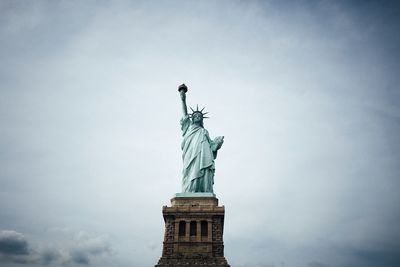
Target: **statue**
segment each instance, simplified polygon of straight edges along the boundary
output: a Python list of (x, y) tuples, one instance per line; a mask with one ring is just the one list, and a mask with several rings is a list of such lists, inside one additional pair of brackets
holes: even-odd
[(178, 89), (182, 102), (183, 117), (180, 122), (182, 131), (183, 139), (181, 146), (183, 154), (183, 163), (182, 192), (206, 192), (213, 193), (214, 176), (215, 168), (214, 161), (217, 156), (217, 152), (221, 147), (224, 141), (224, 136), (217, 137), (213, 140), (210, 139), (208, 131), (203, 127), (203, 118), (209, 118), (204, 116), (207, 112), (203, 113), (204, 108), (199, 110), (197, 105), (196, 111), (191, 108), (192, 113), (188, 114), (186, 102), (186, 97), (187, 87), (183, 83)]

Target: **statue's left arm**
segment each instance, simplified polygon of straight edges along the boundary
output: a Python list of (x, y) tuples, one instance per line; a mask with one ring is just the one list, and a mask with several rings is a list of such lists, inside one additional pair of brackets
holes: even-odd
[(214, 157), (214, 160), (217, 156), (217, 151), (221, 148), (224, 141), (224, 136), (219, 136), (217, 137), (213, 140), (211, 142), (211, 149), (213, 153)]

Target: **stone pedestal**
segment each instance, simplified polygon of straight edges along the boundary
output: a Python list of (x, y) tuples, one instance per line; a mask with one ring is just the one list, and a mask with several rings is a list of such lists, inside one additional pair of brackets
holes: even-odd
[(165, 223), (165, 230), (162, 255), (156, 267), (188, 266), (186, 267), (197, 266), (230, 267), (227, 262), (224, 256), (223, 231), (225, 210), (223, 206), (218, 206), (218, 199), (212, 194), (209, 196), (193, 194), (189, 196), (184, 194), (177, 194), (171, 201), (171, 207), (164, 206), (162, 211)]

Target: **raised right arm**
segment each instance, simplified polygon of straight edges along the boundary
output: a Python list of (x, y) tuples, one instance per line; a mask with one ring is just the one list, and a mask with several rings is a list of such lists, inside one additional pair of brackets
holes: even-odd
[(187, 110), (186, 99), (186, 95), (187, 89), (186, 85), (182, 84), (179, 88), (178, 90), (180, 94), (182, 106), (183, 116), (181, 120), (180, 119), (181, 129), (184, 136), (185, 134), (188, 129), (190, 125), (190, 121)]
[(182, 105), (183, 116), (187, 116), (188, 115), (187, 111), (186, 98), (186, 93), (184, 91), (180, 91), (180, 94)]
[(179, 91), (182, 102), (182, 107), (183, 115), (185, 118), (188, 114), (187, 111), (186, 98), (187, 86), (184, 84), (183, 84), (178, 87), (178, 91)]

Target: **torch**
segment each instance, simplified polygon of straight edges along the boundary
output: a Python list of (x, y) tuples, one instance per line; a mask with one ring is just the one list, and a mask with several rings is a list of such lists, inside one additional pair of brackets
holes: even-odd
[(184, 84), (183, 84), (178, 87), (178, 91), (181, 93), (182, 92), (186, 93), (188, 90), (187, 86)]

